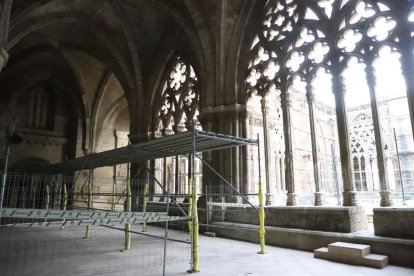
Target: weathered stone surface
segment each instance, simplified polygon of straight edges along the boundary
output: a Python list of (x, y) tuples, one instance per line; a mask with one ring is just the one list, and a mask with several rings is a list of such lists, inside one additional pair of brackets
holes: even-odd
[(344, 255), (350, 257), (362, 257), (368, 255), (370, 252), (370, 246), (368, 245), (363, 244), (359, 244), (340, 242), (336, 242), (328, 245), (329, 252), (334, 253), (340, 255)]
[(388, 257), (383, 255), (374, 254), (370, 254), (370, 245), (352, 243), (342, 242), (334, 242), (336, 243), (329, 244), (328, 248), (324, 247), (314, 250), (314, 257), (328, 260), (356, 265), (366, 266), (376, 268), (381, 268), (385, 267), (388, 263)]
[[(278, 227), (291, 228), (314, 230), (336, 232), (352, 232), (367, 229), (367, 220), (364, 210), (360, 207), (309, 207), (287, 206), (285, 207), (265, 207), (265, 225)], [(232, 207), (222, 207), (214, 206), (210, 222), (220, 222), (220, 221), (258, 225), (259, 221), (257, 212), (252, 208)]]
[(403, 238), (410, 239), (414, 239), (414, 208), (374, 208), (374, 214), (373, 218), (375, 235), (389, 237)]
[[(367, 244), (371, 246), (371, 252), (388, 256), (390, 264), (414, 268), (414, 241), (409, 240), (381, 237), (374, 236), (368, 232), (358, 233), (339, 233), (294, 229), (275, 227), (266, 227), (266, 244), (308, 251), (313, 251), (318, 248), (324, 247), (331, 243), (340, 241), (343, 242)], [(258, 243), (259, 239), (258, 229), (258, 225), (224, 223), (215, 223), (209, 225), (209, 231), (216, 233), (218, 237), (223, 237), (232, 239), (248, 241)], [(200, 232), (205, 231), (206, 226), (200, 226)]]

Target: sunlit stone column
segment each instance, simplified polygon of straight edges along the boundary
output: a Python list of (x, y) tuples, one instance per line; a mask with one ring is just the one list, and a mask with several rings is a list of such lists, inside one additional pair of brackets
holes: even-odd
[(344, 95), (345, 91), (343, 77), (338, 74), (332, 74), (332, 85), (335, 98), (336, 106), (336, 112), (338, 131), (338, 136), (340, 148), (341, 168), (344, 186), (343, 197), (343, 206), (356, 206), (357, 204), (356, 194), (354, 190), (354, 186), (352, 180), (352, 176), (351, 159), (349, 138), (348, 123), (346, 104)]
[(285, 177), (287, 192), (287, 206), (292, 206), (296, 205), (296, 199), (294, 178), (293, 163), (293, 150), (291, 128), (291, 111), (290, 113), (291, 102), (289, 93), (286, 91), (281, 93), (281, 100), (283, 115), (284, 136), (285, 142)]
[(376, 79), (374, 73), (374, 69), (371, 65), (367, 65), (365, 69), (367, 82), (369, 88), (371, 100), (371, 106), (373, 119), (373, 123), (375, 136), (375, 140), (377, 155), (377, 162), (379, 174), (380, 188), (381, 189), (380, 194), (381, 198), (380, 205), (384, 207), (392, 205), (392, 200), (390, 196), (391, 194), (389, 186), (387, 171), (387, 161), (383, 159), (385, 158), (384, 150), (384, 146), (379, 119), (376, 89)]
[(261, 107), (263, 122), (264, 149), (265, 165), (265, 169), (266, 191), (266, 205), (271, 205), (273, 200), (273, 194), (271, 194), (270, 189), (270, 170), (269, 165), (270, 161), (269, 154), (269, 148), (268, 129), (268, 125), (267, 121), (268, 109), (267, 102), (265, 98), (261, 98)]
[(312, 86), (308, 84), (306, 87), (306, 93), (309, 111), (310, 123), (311, 138), (312, 146), (312, 151), (313, 167), (315, 187), (314, 200), (314, 206), (322, 206), (322, 194), (320, 190), (320, 173), (319, 158), (318, 145), (316, 129), (316, 120), (314, 112), (315, 94), (314, 94)]

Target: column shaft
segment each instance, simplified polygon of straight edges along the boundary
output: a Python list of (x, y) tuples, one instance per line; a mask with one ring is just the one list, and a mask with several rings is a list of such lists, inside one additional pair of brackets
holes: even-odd
[(317, 136), (316, 121), (314, 109), (315, 97), (314, 93), (313, 93), (311, 85), (308, 84), (306, 87), (307, 93), (307, 98), (309, 111), (311, 139), (312, 147), (313, 170), (314, 176), (315, 187), (314, 200), (314, 206), (322, 206), (322, 194), (320, 190), (320, 173), (319, 158), (318, 145)]
[(284, 134), (285, 144), (285, 179), (287, 191), (287, 206), (292, 206), (296, 205), (296, 199), (294, 178), (293, 155), (292, 135), (291, 130), (291, 116), (290, 107), (291, 105), (289, 93), (288, 93), (286, 88), (281, 94), (283, 117)]
[(270, 161), (269, 154), (269, 148), (268, 129), (268, 125), (267, 120), (268, 110), (267, 103), (265, 98), (262, 98), (261, 102), (261, 106), (263, 121), (263, 139), (264, 145), (265, 169), (266, 191), (266, 200), (265, 204), (267, 205), (271, 205), (273, 200), (273, 194), (271, 194), (270, 189), (270, 169), (269, 165)]
[(377, 155), (377, 162), (379, 174), (380, 187), (381, 191), (380, 190), (381, 200), (380, 205), (384, 207), (392, 205), (392, 201), (390, 197), (390, 192), (387, 171), (387, 162), (384, 158), (384, 146), (379, 118), (379, 114), (377, 100), (376, 85), (376, 81), (374, 73), (374, 69), (371, 65), (367, 65), (365, 69), (367, 82), (369, 88), (373, 121), (374, 130), (375, 136), (375, 140)]
[(356, 196), (352, 179), (351, 157), (350, 152), (349, 134), (348, 127), (348, 121), (346, 105), (344, 94), (345, 90), (343, 79), (343, 77), (338, 74), (333, 73), (332, 78), (332, 82), (333, 90), (335, 98), (336, 106), (336, 112), (338, 132), (338, 136), (340, 148), (341, 168), (343, 181), (344, 185), (343, 200), (343, 206), (356, 206), (357, 204)]

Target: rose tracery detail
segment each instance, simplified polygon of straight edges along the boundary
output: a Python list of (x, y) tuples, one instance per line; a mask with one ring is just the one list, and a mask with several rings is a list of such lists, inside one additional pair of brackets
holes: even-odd
[(159, 130), (173, 130), (175, 126), (179, 126), (181, 130), (185, 130), (185, 124), (190, 121), (192, 121), (197, 124), (196, 120), (198, 115), (199, 99), (199, 92), (196, 74), (195, 73), (193, 67), (186, 62), (181, 57), (177, 57), (169, 73), (162, 92), (158, 114), (158, 126)]

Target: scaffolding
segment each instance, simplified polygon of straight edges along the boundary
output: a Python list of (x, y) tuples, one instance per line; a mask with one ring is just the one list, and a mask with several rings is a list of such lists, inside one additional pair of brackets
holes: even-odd
[[(187, 272), (198, 272), (198, 233), (199, 228), (197, 206), (197, 185), (195, 176), (194, 159), (198, 158), (212, 171), (216, 174), (236, 193), (242, 197), (255, 210), (259, 213), (260, 253), (265, 253), (263, 194), (261, 184), (261, 179), (259, 179), (259, 208), (250, 203), (236, 188), (209, 165), (199, 154), (203, 152), (250, 145), (259, 146), (259, 139), (255, 140), (208, 132), (195, 129), (194, 130), (180, 133), (140, 143), (133, 143), (121, 148), (92, 154), (43, 168), (38, 172), (57, 175), (72, 172), (89, 170), (89, 176), (85, 179), (81, 190), (84, 190), (87, 197), (85, 210), (67, 210), (68, 193), (66, 185), (62, 186), (61, 210), (50, 210), (49, 199), (47, 205), (42, 209), (12, 208), (4, 208), (0, 214), (0, 218), (30, 218), (35, 220), (29, 223), (20, 223), (8, 224), (8, 226), (21, 227), (27, 227), (57, 225), (61, 227), (86, 225), (85, 237), (89, 236), (91, 224), (125, 231), (125, 249), (129, 250), (130, 242), (131, 224), (142, 224), (142, 229), (144, 233), (148, 223), (165, 222), (163, 271), (165, 275), (165, 268), (169, 222), (184, 221), (188, 226), (191, 238), (191, 268)], [(124, 212), (115, 212), (116, 201), (114, 195), (111, 201), (111, 211), (92, 209), (93, 193), (93, 172), (95, 168), (134, 163), (140, 163), (145, 165), (147, 161), (180, 155), (191, 155), (192, 165), (188, 209), (186, 213), (169, 193), (169, 186), (165, 187), (154, 177), (153, 184), (157, 183), (166, 195), (166, 212), (150, 212), (147, 208), (148, 180), (145, 184), (143, 200), (143, 212), (133, 212), (131, 200), (131, 181), (128, 168), (128, 175), (125, 183), (126, 189), (126, 204)], [(170, 215), (170, 203), (174, 204), (177, 208), (178, 215)], [(46, 195), (50, 198), (50, 192), (47, 184)], [(3, 176), (5, 182), (6, 175), (6, 170)], [(1, 198), (1, 206), (3, 206), (3, 198)], [(124, 229), (117, 225), (125, 225)], [(257, 152), (260, 160), (260, 151)]]

